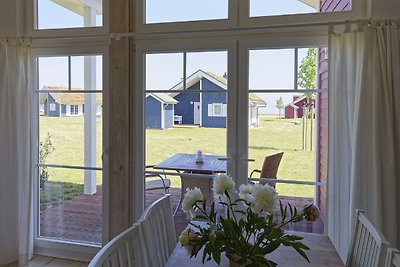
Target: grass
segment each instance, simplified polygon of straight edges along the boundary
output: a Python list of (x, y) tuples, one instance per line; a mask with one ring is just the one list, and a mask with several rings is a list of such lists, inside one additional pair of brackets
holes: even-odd
[(66, 182), (47, 182), (44, 190), (41, 190), (40, 199), (40, 211), (44, 211), (49, 208), (54, 207), (66, 200), (68, 200), (83, 194), (83, 184), (70, 183)]
[[(264, 156), (282, 151), (285, 152), (278, 173), (279, 179), (304, 180), (313, 181), (315, 176), (315, 152), (302, 150), (302, 125), (295, 125), (291, 119), (279, 119), (275, 116), (260, 116), (260, 127), (249, 129), (249, 157), (256, 160), (249, 163), (249, 172), (255, 168), (261, 168)], [(177, 153), (195, 153), (198, 149), (202, 149), (204, 153), (222, 156), (226, 155), (226, 142), (227, 130), (222, 128), (173, 128), (165, 130), (146, 129), (146, 165), (156, 164)], [(40, 136), (44, 137), (48, 132), (52, 135), (52, 139), (55, 150), (52, 155), (48, 158), (47, 163), (84, 166), (84, 144), (83, 117), (56, 118), (46, 117), (40, 117)], [(83, 184), (84, 171), (80, 170), (49, 168), (49, 182), (61, 182), (75, 184), (79, 186)], [(314, 186), (277, 184), (277, 191), (282, 195), (305, 197), (314, 197)], [(97, 149), (96, 162), (97, 166), (101, 166), (102, 136), (102, 123), (101, 118), (97, 118)], [(180, 187), (179, 177), (171, 177), (173, 187)], [(97, 184), (102, 184), (101, 172), (97, 171)], [(64, 198), (74, 194), (64, 194)], [(50, 191), (47, 195), (53, 195)]]
[[(277, 116), (261, 116), (260, 121), (260, 127), (249, 129), (249, 158), (256, 160), (249, 163), (249, 173), (256, 168), (261, 168), (265, 156), (282, 151), (285, 153), (282, 160), (278, 173), (279, 179), (302, 180), (313, 181), (315, 176), (315, 153), (312, 151), (306, 151), (302, 149), (302, 125), (295, 125), (293, 119), (278, 119)], [(158, 130), (152, 129), (146, 130), (146, 165), (151, 165), (156, 164), (164, 160), (177, 153), (195, 153), (197, 149), (202, 149), (205, 154), (222, 155), (226, 155), (226, 129), (210, 128), (172, 128), (165, 130)], [(280, 194), (291, 196), (314, 197), (314, 186), (278, 184), (277, 189)], [(180, 187), (180, 179), (177, 177), (171, 177), (172, 181), (172, 186)]]
[[(49, 156), (46, 163), (52, 164), (84, 166), (84, 121), (83, 117), (64, 117), (60, 118), (56, 117), (50, 117), (40, 116), (40, 136), (41, 140), (45, 137), (47, 133), (50, 133), (52, 142), (55, 148), (54, 152)], [(65, 182), (83, 184), (84, 180), (84, 170), (49, 168), (49, 179), (54, 182)], [(96, 122), (96, 166), (91, 167), (102, 167), (101, 157), (102, 149), (102, 119), (97, 117)], [(101, 171), (97, 171), (96, 173), (98, 185), (102, 183), (102, 176)]]

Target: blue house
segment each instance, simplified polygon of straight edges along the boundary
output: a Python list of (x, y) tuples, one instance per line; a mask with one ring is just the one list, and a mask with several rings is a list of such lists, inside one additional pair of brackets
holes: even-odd
[[(202, 127), (226, 128), (227, 104), (227, 80), (223, 77), (202, 70), (198, 70), (186, 79), (186, 90), (184, 93), (183, 82), (181, 82), (169, 90), (175, 92), (171, 94), (179, 103), (175, 105), (175, 116), (182, 116), (182, 124), (187, 124), (198, 125)], [(258, 107), (266, 107), (266, 102), (253, 93), (249, 93), (249, 125), (256, 128), (259, 124), (259, 116)]]
[(147, 93), (146, 96), (146, 128), (157, 129), (164, 129), (172, 127), (174, 123), (174, 107), (178, 102), (172, 97), (165, 93)]
[[(55, 91), (66, 91), (69, 89), (65, 87), (55, 86), (44, 86), (41, 91), (39, 99), (39, 111), (40, 115), (48, 116), (53, 117), (62, 117), (83, 116), (84, 112), (84, 93), (75, 93), (71, 94), (54, 92)], [(102, 94), (96, 94), (96, 116), (102, 116)], [(78, 88), (74, 88), (77, 90), (83, 90)], [(45, 93), (45, 91), (50, 91), (52, 92)]]

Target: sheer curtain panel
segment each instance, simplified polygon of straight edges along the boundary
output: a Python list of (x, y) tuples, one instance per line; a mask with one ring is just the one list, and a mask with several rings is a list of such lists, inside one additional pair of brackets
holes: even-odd
[(20, 266), (25, 266), (32, 255), (32, 194), (30, 127), (30, 95), (28, 87), (28, 63), (30, 56), (30, 48), (25, 46), (23, 40), (19, 40), (11, 45), (11, 41), (1, 41), (0, 46), (0, 176), (0, 265), (18, 261)]
[(400, 164), (400, 145), (399, 141), (400, 127), (400, 59), (398, 23), (397, 19), (375, 19), (369, 23), (345, 24), (344, 32), (336, 33), (341, 30), (332, 28), (329, 37), (329, 142), (329, 169), (328, 188), (329, 209), (328, 232), (335, 246), (344, 260), (347, 254), (356, 209), (364, 210), (367, 216), (376, 227), (380, 229), (392, 245), (398, 246), (400, 238), (398, 225), (400, 224)]

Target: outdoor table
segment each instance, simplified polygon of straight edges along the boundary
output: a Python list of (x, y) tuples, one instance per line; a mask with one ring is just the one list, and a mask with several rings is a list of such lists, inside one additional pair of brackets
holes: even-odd
[(222, 156), (208, 155), (203, 155), (203, 162), (200, 163), (196, 162), (196, 154), (179, 154), (176, 154), (164, 161), (154, 166), (153, 169), (174, 170), (182, 174), (180, 175), (181, 179), (181, 193), (178, 205), (175, 210), (174, 216), (179, 209), (182, 202), (184, 193), (186, 188), (190, 188), (197, 187), (201, 189), (206, 200), (207, 205), (211, 203), (213, 197), (212, 190), (212, 179), (208, 176), (201, 176), (198, 174), (212, 175), (216, 173), (222, 173), (226, 172), (226, 160), (221, 160)]
[(226, 161), (220, 159), (225, 157), (221, 156), (209, 155), (204, 155), (203, 158), (204, 159), (202, 163), (197, 163), (195, 157), (197, 156), (194, 154), (184, 154), (180, 153), (174, 155), (166, 160), (158, 164), (153, 167), (154, 169), (175, 170), (179, 172), (186, 172), (208, 174), (212, 174), (226, 172)]
[[(292, 248), (281, 245), (277, 250), (267, 255), (267, 258), (277, 263), (279, 267), (324, 267), (328, 266), (335, 267), (344, 267), (342, 261), (330, 240), (326, 235), (307, 233), (288, 231), (288, 233), (303, 237), (302, 242), (310, 248), (310, 250), (306, 252), (311, 263), (309, 263)], [(196, 267), (216, 267), (218, 266), (213, 260), (202, 263), (202, 252), (201, 250), (196, 258), (190, 258), (189, 252), (178, 242), (165, 267), (185, 266)], [(221, 257), (221, 267), (229, 266), (229, 261), (225, 255)]]

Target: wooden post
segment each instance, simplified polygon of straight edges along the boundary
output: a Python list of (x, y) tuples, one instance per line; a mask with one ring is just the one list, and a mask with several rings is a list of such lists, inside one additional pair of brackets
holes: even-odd
[[(133, 137), (130, 131), (131, 125), (130, 115), (131, 87), (130, 78), (134, 73), (130, 67), (131, 51), (129, 45), (130, 41), (128, 37), (120, 40), (111, 40), (109, 70), (110, 75), (109, 88), (109, 97), (103, 101), (109, 101), (109, 183), (108, 187), (109, 197), (108, 222), (109, 228), (109, 239), (115, 236), (132, 224), (132, 217), (131, 196), (133, 189), (131, 182), (131, 144)], [(131, 14), (133, 1), (127, 0), (114, 0), (109, 2), (110, 32), (123, 33), (133, 31), (130, 27), (131, 21)]]

